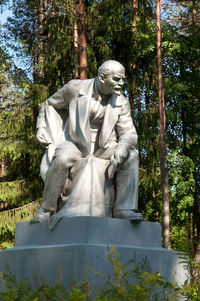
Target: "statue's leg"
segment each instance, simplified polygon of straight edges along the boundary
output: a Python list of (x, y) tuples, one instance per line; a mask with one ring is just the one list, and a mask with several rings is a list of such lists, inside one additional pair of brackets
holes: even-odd
[(114, 217), (119, 218), (125, 218), (137, 220), (142, 220), (143, 218), (142, 213), (136, 213), (138, 206), (138, 192), (139, 170), (139, 163), (138, 154), (135, 150), (131, 150), (128, 159), (122, 164), (117, 172), (115, 180), (116, 182), (116, 194), (114, 208)]
[(50, 213), (56, 212), (57, 208), (57, 202), (62, 192), (63, 188), (68, 176), (69, 170), (74, 164), (78, 160), (82, 159), (82, 154), (72, 142), (65, 141), (56, 148), (54, 156), (50, 166), (47, 172), (45, 182), (43, 193), (43, 200), (42, 207), (39, 211), (35, 216), (32, 222), (39, 222), (48, 218), (52, 214)]

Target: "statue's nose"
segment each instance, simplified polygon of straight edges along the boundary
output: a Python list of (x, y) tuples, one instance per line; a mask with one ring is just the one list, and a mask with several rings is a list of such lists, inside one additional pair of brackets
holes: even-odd
[(123, 79), (120, 79), (119, 83), (118, 83), (120, 87), (121, 85), (121, 88), (124, 84), (124, 83)]

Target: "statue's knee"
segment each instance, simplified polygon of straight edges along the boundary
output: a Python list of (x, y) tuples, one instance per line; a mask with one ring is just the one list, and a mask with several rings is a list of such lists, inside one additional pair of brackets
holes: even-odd
[(54, 164), (59, 168), (67, 167), (69, 159), (68, 161), (68, 158), (64, 155), (58, 155), (60, 156), (56, 156), (54, 159)]

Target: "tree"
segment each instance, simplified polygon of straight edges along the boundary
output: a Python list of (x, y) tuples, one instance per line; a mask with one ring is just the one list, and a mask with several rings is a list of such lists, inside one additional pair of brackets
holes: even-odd
[[(160, 169), (161, 165), (166, 166), (166, 155), (163, 149), (165, 163), (159, 158), (159, 129), (165, 129), (163, 141), (164, 149), (168, 148), (169, 174), (170, 211), (170, 222), (172, 233), (172, 246), (180, 247), (175, 240), (180, 231), (187, 233), (193, 245), (194, 253), (198, 254), (199, 236), (199, 200), (200, 182), (198, 168), (200, 160), (199, 151), (199, 89), (199, 65), (200, 61), (199, 52), (199, 1), (166, 1), (162, 4), (165, 9), (162, 19), (162, 63), (163, 85), (159, 83), (162, 105), (164, 100), (162, 87), (165, 86), (165, 103), (166, 127), (164, 123), (164, 105), (160, 111), (160, 119), (157, 97), (158, 85), (157, 78), (157, 48), (156, 44), (157, 30), (155, 17), (156, 1), (146, 0), (137, 1), (133, 0), (124, 1), (114, 0), (95, 1), (73, 0), (39, 1), (19, 0), (13, 3), (13, 16), (9, 21), (7, 25), (9, 32), (6, 37), (6, 43), (12, 43), (14, 51), (27, 62), (27, 70), (16, 71), (15, 75), (19, 73), (20, 96), (21, 102), (13, 102), (3, 114), (7, 114), (6, 120), (15, 120), (20, 117), (19, 124), (8, 121), (6, 131), (11, 133), (11, 128), (19, 127), (13, 134), (13, 141), (21, 142), (12, 145), (19, 155), (13, 156), (14, 152), (5, 152), (4, 158), (6, 166), (12, 164), (14, 173), (9, 175), (9, 180), (23, 180), (27, 183), (29, 175), (34, 175), (35, 181), (39, 174), (39, 167), (42, 151), (35, 142), (35, 125), (38, 111), (42, 102), (72, 78), (90, 78), (96, 76), (98, 66), (107, 59), (116, 59), (124, 65), (126, 70), (126, 84), (123, 92), (129, 98), (132, 110), (132, 114), (139, 138), (138, 145), (140, 161), (140, 186), (139, 203), (140, 209), (144, 212), (146, 220), (162, 222), (162, 195)], [(31, 79), (27, 75), (30, 70), (34, 73)], [(12, 95), (11, 84), (8, 79), (8, 86)], [(21, 43), (17, 45), (12, 41), (16, 39)], [(5, 122), (1, 122), (1, 128), (5, 127)], [(34, 198), (30, 192), (29, 197)]]
[[(200, 162), (199, 159), (199, 139), (198, 135), (199, 127), (199, 78), (199, 74), (198, 70), (200, 62), (199, 51), (199, 1), (170, 1), (170, 5), (179, 5), (179, 12), (175, 10), (170, 14), (170, 21), (174, 29), (173, 34), (174, 38), (171, 41), (171, 48), (174, 62), (170, 61), (170, 67), (172, 67), (171, 78), (168, 84), (172, 86), (168, 94), (168, 99), (171, 97), (170, 103), (171, 109), (169, 126), (173, 129), (176, 128), (176, 131), (171, 130), (170, 136), (173, 142), (169, 146), (179, 150), (179, 154), (184, 156), (186, 160), (191, 160), (194, 167), (191, 177), (195, 182), (191, 186), (192, 195), (187, 191), (189, 202), (185, 214), (185, 224), (188, 229), (188, 238), (190, 242), (190, 249), (198, 262), (200, 260), (199, 252), (200, 230), (199, 218), (200, 214), (199, 207), (199, 198), (200, 192), (198, 167)], [(183, 171), (183, 180), (187, 183), (188, 172)], [(180, 123), (180, 127), (176, 126)]]
[(80, 64), (80, 79), (86, 79), (87, 77), (87, 49), (86, 38), (86, 34), (85, 15), (85, 0), (79, 0), (79, 15), (79, 38)]
[(160, 158), (161, 180), (162, 187), (163, 203), (163, 208), (162, 212), (163, 216), (163, 229), (162, 227), (163, 235), (163, 242), (165, 248), (170, 248), (170, 240), (169, 217), (169, 202), (168, 179), (167, 156), (165, 137), (165, 127), (166, 123), (165, 119), (165, 115), (164, 92), (163, 82), (162, 65), (162, 53), (161, 49), (162, 45), (161, 36), (161, 26), (160, 22), (161, 6), (161, 0), (156, 0), (156, 14), (157, 36), (157, 55), (158, 77), (158, 95), (159, 105), (160, 127), (159, 131), (160, 147)]
[(78, 56), (79, 52), (78, 41), (78, 23), (77, 4), (77, 0), (74, 0), (74, 24), (73, 31), (74, 53), (74, 77), (76, 80), (79, 76), (79, 63)]

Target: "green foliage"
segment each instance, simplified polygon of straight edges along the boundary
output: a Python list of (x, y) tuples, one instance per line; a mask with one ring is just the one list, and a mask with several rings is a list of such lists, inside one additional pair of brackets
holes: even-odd
[[(28, 179), (30, 177), (34, 178), (34, 174), (38, 173), (39, 170), (38, 161), (41, 157), (41, 151), (34, 152), (38, 147), (35, 140), (35, 120), (33, 114), (33, 106), (30, 102), (30, 98), (27, 102), (27, 97), (29, 97), (31, 92), (31, 86), (28, 79), (21, 71), (15, 68), (13, 72), (13, 64), (10, 63), (4, 73), (2, 72), (3, 76), (1, 84), (0, 103), (0, 130), (1, 134), (0, 139), (0, 159), (4, 160), (6, 164), (6, 180), (14, 180), (17, 178), (24, 178)], [(37, 160), (37, 167), (33, 164)], [(31, 170), (32, 174), (29, 174)]]
[(195, 180), (193, 176), (194, 170), (194, 164), (192, 160), (188, 157), (183, 155), (178, 154), (178, 152), (175, 152), (168, 156), (169, 168), (170, 193), (171, 197), (171, 208), (172, 212), (171, 219), (177, 226), (177, 222), (184, 224), (187, 216), (192, 210), (194, 202), (194, 198)]
[[(170, 234), (171, 244), (171, 248), (174, 250), (190, 253), (188, 252), (191, 252), (191, 247), (190, 242), (188, 236), (188, 225), (186, 222), (185, 225), (177, 225), (173, 223), (174, 224), (171, 224)], [(186, 220), (187, 222), (187, 219)]]
[(3, 249), (13, 247), (14, 242), (15, 232), (16, 223), (19, 222), (29, 221), (34, 215), (40, 207), (40, 203), (38, 201), (34, 201), (34, 202), (29, 203), (26, 205), (13, 209), (0, 212), (0, 248)]
[(182, 287), (180, 291), (181, 291), (181, 295), (184, 296), (185, 300), (198, 301), (200, 300), (200, 287), (199, 283), (200, 271), (200, 264), (190, 258), (183, 258), (183, 260), (187, 260), (187, 261), (186, 265), (190, 267), (190, 279), (187, 280)]
[(37, 190), (41, 189), (41, 187), (40, 183), (35, 180), (34, 182), (30, 182), (23, 180), (17, 180), (19, 181), (1, 182), (0, 183), (0, 203), (7, 203), (7, 207), (11, 208), (16, 206), (17, 205), (21, 206), (28, 203), (32, 201), (32, 198), (35, 194), (35, 198), (39, 197), (39, 195), (37, 195)]
[[(2, 170), (0, 185), (0, 204), (1, 208), (0, 217), (0, 248), (4, 249), (13, 246), (16, 222), (25, 221), (31, 218), (38, 207), (38, 202), (28, 205), (24, 205), (41, 197), (42, 183), (38, 176), (39, 174), (39, 164), (42, 153), (36, 142), (35, 135), (35, 123), (33, 111), (34, 104), (30, 99), (32, 92), (32, 86), (29, 79), (24, 72), (15, 66), (8, 56), (0, 54), (0, 64), (1, 68), (0, 77), (1, 82), (0, 99), (0, 163), (4, 162), (5, 171)], [(43, 91), (45, 91), (40, 86), (40, 97), (45, 97)]]

